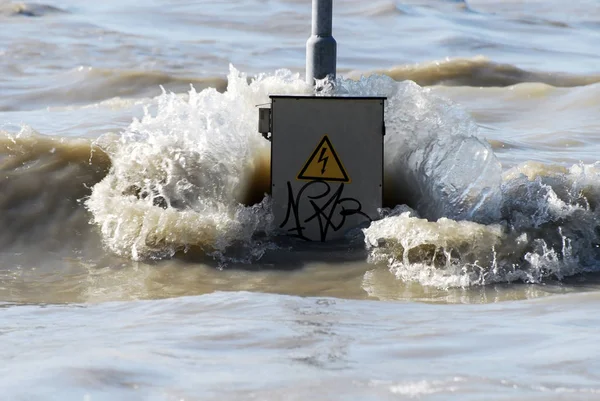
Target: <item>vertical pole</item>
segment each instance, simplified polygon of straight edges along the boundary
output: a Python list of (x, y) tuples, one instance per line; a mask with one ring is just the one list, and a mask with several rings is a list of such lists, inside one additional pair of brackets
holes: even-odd
[(311, 36), (308, 40), (306, 46), (306, 79), (307, 83), (314, 85), (316, 79), (321, 79), (328, 78), (335, 79), (336, 71), (336, 51), (337, 45), (335, 40), (332, 36), (332, 16), (333, 0), (312, 0), (312, 29)]

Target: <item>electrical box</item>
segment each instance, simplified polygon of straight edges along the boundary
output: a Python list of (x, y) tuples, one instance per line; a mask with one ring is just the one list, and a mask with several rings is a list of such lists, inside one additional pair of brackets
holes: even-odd
[[(271, 154), (271, 178), (273, 210), (276, 225), (288, 235), (310, 241), (326, 241), (342, 238), (349, 230), (367, 226), (378, 217), (378, 209), (382, 207), (383, 187), (383, 167), (384, 107), (385, 97), (272, 96), (270, 113), (261, 110), (259, 126), (264, 136), (272, 141)], [(265, 134), (266, 127), (270, 127), (271, 137)]]

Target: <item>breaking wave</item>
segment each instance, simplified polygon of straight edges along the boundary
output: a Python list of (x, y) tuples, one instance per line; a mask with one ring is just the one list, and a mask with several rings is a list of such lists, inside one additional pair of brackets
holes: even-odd
[[(243, 249), (249, 260), (255, 260), (270, 246), (269, 241), (256, 241), (257, 234), (268, 239), (273, 228), (268, 196), (269, 170), (269, 144), (256, 131), (256, 105), (268, 102), (269, 93), (309, 93), (313, 90), (297, 76), (288, 71), (280, 71), (273, 75), (263, 75), (249, 82), (246, 76), (233, 69), (228, 78), (228, 88), (223, 94), (211, 88), (197, 93), (193, 88), (186, 98), (165, 92), (159, 99), (156, 115), (146, 114), (141, 120), (135, 121), (118, 139), (103, 137), (97, 142), (111, 157), (113, 167), (107, 177), (93, 188), (92, 195), (86, 203), (101, 231), (108, 247), (118, 254), (136, 259), (169, 257), (180, 251), (199, 250), (203, 253), (225, 255), (230, 248)], [(497, 209), (497, 195), (500, 185), (500, 166), (488, 144), (475, 136), (476, 127), (461, 110), (410, 82), (399, 84), (387, 77), (374, 76), (357, 81), (340, 79), (334, 94), (387, 95), (386, 178), (390, 188), (387, 198), (392, 203), (404, 198), (431, 219), (444, 216), (488, 221)], [(462, 155), (464, 162), (455, 161)]]
[[(596, 233), (597, 165), (579, 165), (563, 170), (529, 163), (504, 172), (489, 144), (478, 136), (478, 129), (469, 116), (458, 107), (410, 81), (399, 83), (386, 76), (369, 76), (356, 81), (339, 78), (334, 90), (324, 95), (387, 96), (385, 152), (386, 209), (381, 219), (363, 231), (370, 262), (389, 269), (400, 279), (442, 287), (476, 285), (512, 281), (538, 282), (549, 276), (560, 277), (594, 269), (598, 259)], [(237, 260), (256, 261), (273, 247), (273, 225), (268, 194), (269, 162), (268, 144), (256, 132), (256, 105), (268, 102), (269, 93), (308, 93), (312, 90), (297, 76), (285, 70), (251, 79), (232, 68), (228, 80), (228, 88), (223, 94), (211, 88), (197, 93), (193, 88), (186, 97), (165, 93), (160, 97), (157, 112), (133, 123), (118, 139), (101, 138), (98, 144), (111, 156), (113, 167), (107, 177), (95, 187), (87, 203), (108, 247), (118, 254), (136, 259), (168, 257), (195, 249), (226, 262), (233, 254)]]
[(110, 167), (110, 160), (102, 150), (93, 146), (89, 139), (70, 139), (40, 135), (29, 127), (23, 127), (19, 133), (15, 135), (0, 131), (0, 172), (2, 176), (0, 183), (0, 224), (3, 228), (0, 234), (0, 251), (10, 246), (29, 246), (34, 243), (37, 249), (55, 249), (68, 244), (72, 246), (91, 235), (89, 216), (82, 207), (80, 201), (90, 194), (90, 188), (105, 177)]
[[(182, 92), (188, 89), (191, 83), (197, 89), (214, 88), (220, 91), (224, 91), (226, 87), (226, 81), (220, 77), (195, 78), (187, 77), (180, 77), (160, 72), (137, 70), (123, 70), (99, 68), (94, 68), (87, 66), (81, 66), (65, 72), (61, 72), (53, 77), (56, 84), (50, 87), (35, 89), (23, 84), (25, 90), (13, 92), (10, 99), (0, 99), (0, 111), (30, 110), (48, 107), (71, 107), (110, 100), (116, 98), (130, 98), (153, 97), (160, 95), (162, 87), (172, 92)], [(25, 84), (28, 78), (22, 78)]]
[[(483, 57), (475, 57), (471, 58), (454, 58), (411, 65), (402, 65), (370, 72), (366, 74), (385, 74), (397, 81), (411, 80), (423, 86), (438, 85), (484, 87), (502, 87), (515, 85), (521, 83), (543, 83), (557, 87), (571, 87), (587, 85), (600, 82), (600, 75), (595, 74), (585, 75), (579, 75), (554, 72), (541, 72), (525, 70), (514, 65), (495, 62)], [(350, 73), (350, 76), (356, 78), (364, 73)]]
[(57, 7), (45, 4), (27, 3), (19, 3), (9, 2), (6, 4), (0, 4), (0, 16), (11, 16), (34, 17), (41, 17), (49, 14), (62, 13), (67, 13), (67, 11)]
[(600, 258), (600, 238), (598, 204), (600, 193), (600, 163), (589, 165), (578, 164), (568, 168), (554, 168), (536, 164), (527, 163), (506, 171), (503, 175), (502, 191), (503, 201), (499, 209), (500, 217), (495, 223), (486, 225), (470, 221), (459, 221), (443, 218), (433, 221), (420, 218), (415, 210), (399, 207), (389, 212), (389, 217), (376, 222), (364, 231), (371, 262), (383, 264), (400, 279), (445, 288), (518, 281), (538, 283), (549, 277), (560, 279), (578, 273), (597, 271)]
[[(97, 231), (106, 247), (118, 255), (135, 260), (162, 259), (182, 254), (212, 260), (223, 266), (233, 263), (255, 263), (271, 252), (282, 252), (271, 213), (270, 184), (270, 145), (257, 131), (257, 105), (269, 102), (269, 94), (310, 94), (313, 90), (296, 74), (284, 70), (251, 78), (231, 67), (226, 91), (211, 88), (180, 94), (163, 91), (141, 119), (133, 121), (122, 133), (101, 135), (96, 141), (47, 137), (26, 128), (18, 135), (1, 134), (0, 167), (7, 178), (1, 182), (0, 221), (7, 228), (0, 240), (2, 247), (33, 238), (58, 238), (68, 242), (80, 237), (93, 237)], [(446, 288), (518, 281), (535, 282), (597, 270), (600, 245), (598, 204), (600, 200), (600, 163), (567, 167), (528, 162), (505, 171), (487, 141), (480, 137), (477, 126), (463, 109), (410, 81), (398, 82), (387, 76), (374, 75), (355, 80), (339, 78), (334, 87), (320, 95), (386, 96), (385, 189), (381, 218), (364, 230), (364, 246), (373, 269), (389, 269), (399, 280)]]

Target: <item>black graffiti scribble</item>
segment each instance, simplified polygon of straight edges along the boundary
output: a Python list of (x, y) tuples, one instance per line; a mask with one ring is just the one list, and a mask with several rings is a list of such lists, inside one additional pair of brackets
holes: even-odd
[[(303, 231), (307, 228), (303, 225), (316, 219), (319, 225), (320, 239), (324, 243), (331, 228), (335, 233), (344, 226), (347, 217), (354, 215), (362, 215), (367, 221), (371, 222), (372, 220), (368, 215), (361, 211), (362, 205), (357, 199), (348, 197), (342, 198), (344, 187), (344, 183), (340, 183), (336, 191), (328, 198), (327, 197), (331, 192), (331, 186), (327, 182), (321, 180), (317, 180), (306, 183), (299, 191), (295, 197), (293, 191), (291, 182), (287, 181), (288, 195), (288, 203), (286, 216), (280, 228), (284, 227), (292, 217), (294, 220), (294, 227), (288, 230), (292, 236), (310, 241), (312, 240), (303, 235)], [(324, 190), (316, 195), (309, 195), (305, 197), (309, 202), (313, 209), (314, 213), (301, 221), (300, 214), (300, 206), (304, 193), (308, 188), (322, 186)], [(337, 225), (334, 221), (334, 217), (339, 215), (341, 218)], [(337, 207), (341, 208), (336, 215)], [(319, 200), (322, 206), (317, 203)]]

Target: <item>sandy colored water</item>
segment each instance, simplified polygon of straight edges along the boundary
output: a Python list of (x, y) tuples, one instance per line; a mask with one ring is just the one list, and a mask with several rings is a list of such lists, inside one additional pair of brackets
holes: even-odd
[(321, 246), (287, 241), (272, 234), (269, 201), (269, 144), (256, 131), (257, 105), (266, 102), (269, 93), (310, 93), (302, 78), (310, 9), (308, 1), (237, 2), (133, 1), (20, 3), (0, 0), (0, 340), (2, 400), (89, 400), (326, 399), (595, 400), (600, 389), (596, 345), (599, 274), (600, 129), (597, 39), (599, 9), (595, 2), (511, 1), (347, 1), (335, 3), (334, 35), (338, 42), (339, 89), (355, 95), (386, 95), (386, 216), (347, 241)]

